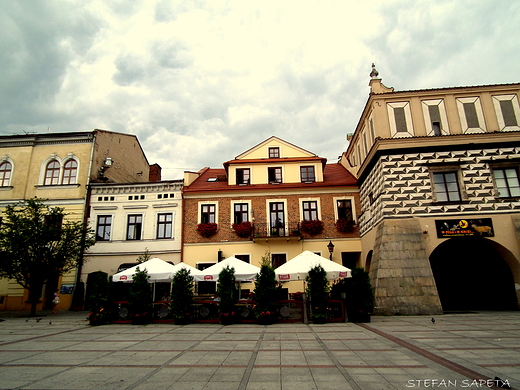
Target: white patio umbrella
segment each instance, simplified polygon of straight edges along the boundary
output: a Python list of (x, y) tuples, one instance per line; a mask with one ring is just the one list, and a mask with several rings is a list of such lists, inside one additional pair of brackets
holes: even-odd
[(250, 281), (256, 278), (256, 275), (260, 272), (260, 268), (234, 257), (229, 257), (224, 260), (213, 265), (203, 270), (199, 273), (194, 275), (196, 281), (218, 281), (218, 278), (221, 271), (227, 266), (234, 268), (236, 281)]
[(113, 275), (113, 282), (132, 282), (132, 278), (138, 267), (141, 271), (146, 269), (147, 272), (150, 277), (149, 282), (171, 282), (173, 276), (177, 271), (173, 265), (161, 259), (157, 258), (152, 258), (152, 259), (125, 270)]
[(186, 269), (186, 270), (190, 271), (190, 275), (193, 276), (200, 274), (202, 271), (199, 270), (183, 262), (182, 262), (173, 266), (173, 269), (174, 275), (179, 271), (182, 269)]
[(350, 269), (321, 256), (309, 251), (305, 251), (274, 270), (279, 281), (284, 281), (305, 280), (308, 275), (309, 270), (313, 268), (317, 265), (321, 265), (327, 274), (327, 279), (331, 280), (341, 278), (351, 277), (351, 271)]

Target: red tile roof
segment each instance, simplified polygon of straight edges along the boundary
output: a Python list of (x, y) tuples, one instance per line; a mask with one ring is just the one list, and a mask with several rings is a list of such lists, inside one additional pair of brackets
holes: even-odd
[[(324, 182), (302, 183), (261, 184), (241, 186), (235, 185), (228, 185), (226, 171), (225, 169), (216, 169), (206, 168), (200, 171), (202, 175), (194, 181), (190, 186), (184, 186), (184, 193), (223, 191), (248, 191), (292, 189), (299, 188), (316, 188), (334, 186), (356, 186), (357, 180), (352, 174), (339, 163), (325, 164), (324, 177)], [(216, 181), (207, 181), (211, 178), (220, 178)], [(225, 178), (224, 180), (219, 180)]]

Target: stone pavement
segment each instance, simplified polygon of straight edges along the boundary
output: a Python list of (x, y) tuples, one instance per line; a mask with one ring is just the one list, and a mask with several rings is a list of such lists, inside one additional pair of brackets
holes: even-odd
[(337, 323), (321, 325), (281, 324), (266, 326), (247, 324), (224, 326), (217, 324), (192, 324), (180, 327), (173, 324), (88, 326), (85, 312), (62, 312), (56, 315), (43, 315), (38, 323), (34, 318), (16, 317), (0, 313), (0, 374), (0, 389), (176, 389), (250, 389), (306, 390), (311, 389), (379, 390), (386, 389), (482, 389), (495, 388), (489, 379), (499, 376), (513, 388), (520, 389), (520, 312), (480, 312), (437, 316), (434, 324), (426, 316), (373, 317), (370, 324)]

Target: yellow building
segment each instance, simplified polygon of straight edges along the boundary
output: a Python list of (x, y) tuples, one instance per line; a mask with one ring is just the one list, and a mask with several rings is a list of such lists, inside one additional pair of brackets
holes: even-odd
[[(100, 130), (85, 132), (55, 133), (0, 136), (0, 211), (7, 205), (16, 203), (25, 199), (37, 197), (47, 199), (47, 205), (63, 207), (69, 220), (85, 221), (86, 200), (88, 199), (87, 189), (90, 182), (133, 182), (148, 181), (150, 168), (147, 160), (136, 136)], [(2, 279), (0, 283), (0, 310), (28, 310), (29, 306), (26, 302), (27, 292), (13, 281)], [(62, 290), (60, 308), (68, 308), (71, 303), (71, 294), (75, 281), (75, 274), (64, 275), (60, 283)], [(47, 288), (47, 294), (52, 294), (53, 288)]]
[[(334, 244), (332, 260), (351, 268), (357, 264), (361, 248), (356, 223), (359, 211), (359, 195), (355, 178), (340, 163), (327, 164), (326, 159), (276, 137), (271, 137), (224, 164), (224, 169), (205, 168), (198, 172), (186, 172), (183, 193), (183, 261), (192, 266), (203, 269), (225, 258), (233, 256), (257, 266), (267, 254), (275, 268), (308, 249), (329, 259), (329, 243)], [(292, 282), (286, 285), (288, 292), (302, 291), (302, 283)], [(199, 293), (214, 293), (214, 286), (199, 284)], [(346, 223), (340, 232), (337, 227), (336, 222), (340, 219)], [(252, 291), (254, 286), (250, 283), (241, 286)], [(211, 224), (217, 224), (217, 230), (211, 235)]]
[(371, 92), (354, 133), (347, 136), (350, 143), (341, 160), (342, 164), (358, 178), (362, 208), (359, 223), (363, 252), (362, 257), (365, 268), (369, 271), (376, 297), (376, 314), (429, 314), (455, 310), (499, 310), (517, 308), (520, 286), (520, 186), (519, 177), (520, 155), (520, 111), (519, 102), (520, 84), (493, 85), (443, 88), (407, 91), (397, 91), (384, 85), (373, 67), (370, 83)]

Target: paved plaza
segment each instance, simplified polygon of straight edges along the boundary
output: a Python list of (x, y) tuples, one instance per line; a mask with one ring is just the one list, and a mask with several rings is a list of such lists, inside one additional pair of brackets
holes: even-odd
[(515, 389), (520, 389), (520, 312), (485, 312), (441, 315), (435, 318), (435, 322), (424, 316), (373, 317), (370, 324), (337, 323), (321, 325), (281, 324), (266, 326), (247, 324), (224, 326), (217, 324), (193, 324), (182, 326), (170, 324), (89, 326), (84, 312), (62, 312), (55, 315), (43, 315), (39, 321), (10, 313), (1, 313), (0, 332), (0, 389), (160, 389), (245, 389), (299, 389), (381, 390), (386, 389), (481, 389), (494, 388), (492, 378), (499, 377)]

